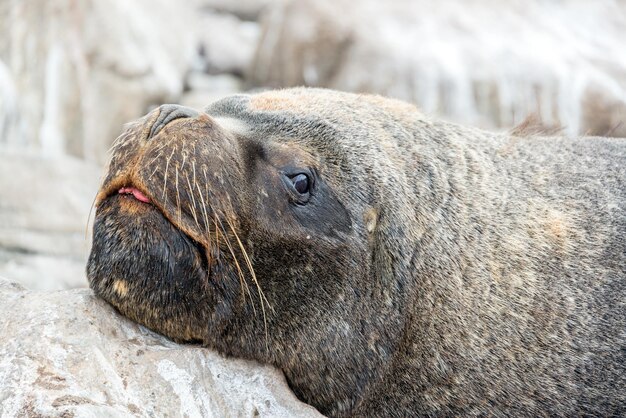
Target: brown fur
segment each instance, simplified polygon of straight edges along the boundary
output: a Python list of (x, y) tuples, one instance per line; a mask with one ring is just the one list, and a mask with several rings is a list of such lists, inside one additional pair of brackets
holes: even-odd
[[(572, 139), (516, 134), (496, 134), (429, 119), (409, 104), (382, 98), (314, 89), (292, 89), (228, 98), (211, 105), (201, 115), (176, 109), (177, 120), (163, 117), (173, 110), (164, 106), (130, 127), (114, 147), (109, 174), (99, 195), (93, 249), (87, 269), (92, 288), (124, 314), (178, 340), (195, 340), (228, 355), (253, 359), (280, 367), (297, 396), (331, 416), (447, 416), (470, 415), (517, 416), (618, 416), (626, 413), (626, 140), (605, 138)], [(294, 194), (289, 185), (290, 175), (305, 171), (315, 179), (308, 201)], [(114, 194), (118, 188), (131, 185), (145, 192), (154, 201), (148, 206)]]

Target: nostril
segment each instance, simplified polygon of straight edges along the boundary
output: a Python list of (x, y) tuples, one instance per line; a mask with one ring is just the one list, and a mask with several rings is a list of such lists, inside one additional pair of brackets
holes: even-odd
[(184, 118), (190, 118), (198, 116), (200, 114), (196, 110), (186, 107), (174, 104), (166, 104), (160, 106), (160, 111), (159, 115), (151, 128), (148, 138), (148, 140), (157, 135), (161, 130), (164, 127), (169, 123), (177, 119)]

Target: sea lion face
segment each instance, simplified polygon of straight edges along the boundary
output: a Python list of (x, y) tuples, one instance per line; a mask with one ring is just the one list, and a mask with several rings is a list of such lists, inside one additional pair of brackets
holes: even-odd
[[(380, 372), (392, 351), (403, 324), (401, 317), (401, 293), (388, 290), (398, 286), (390, 267), (400, 249), (403, 231), (395, 231), (393, 248), (378, 252), (388, 244), (377, 226), (385, 220), (378, 202), (387, 200), (387, 223), (403, 214), (394, 214), (393, 207), (403, 199), (388, 188), (390, 183), (399, 182), (387, 161), (367, 154), (387, 145), (363, 145), (376, 139), (376, 130), (365, 128), (366, 123), (351, 119), (352, 111), (339, 112), (338, 98), (322, 91), (297, 90), (257, 96), (237, 96), (218, 102), (201, 113), (170, 105), (163, 106), (127, 128), (114, 145), (108, 173), (97, 199), (93, 246), (87, 269), (91, 288), (126, 316), (178, 341), (197, 341), (226, 354), (268, 362), (282, 368), (297, 396), (324, 411), (348, 410)], [(357, 95), (344, 105), (358, 106)], [(370, 104), (369, 112), (380, 111)]]

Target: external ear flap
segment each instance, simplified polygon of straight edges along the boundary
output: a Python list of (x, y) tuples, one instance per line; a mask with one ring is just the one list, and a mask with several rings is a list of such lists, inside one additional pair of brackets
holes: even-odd
[[(371, 208), (364, 213), (365, 226), (368, 234), (368, 239), (371, 250), (372, 264), (376, 283), (381, 286), (383, 290), (395, 288), (400, 289), (409, 288), (413, 279), (411, 272), (411, 259), (414, 252), (414, 243), (410, 238), (411, 230), (405, 225), (410, 225), (408, 218), (412, 212), (383, 208)], [(404, 299), (407, 295), (403, 292), (390, 292), (396, 296)]]
[(374, 208), (369, 208), (371, 209), (366, 210), (364, 214), (364, 218), (366, 229), (367, 231), (369, 236), (371, 236), (376, 228), (378, 220), (378, 214), (379, 216), (378, 210)]

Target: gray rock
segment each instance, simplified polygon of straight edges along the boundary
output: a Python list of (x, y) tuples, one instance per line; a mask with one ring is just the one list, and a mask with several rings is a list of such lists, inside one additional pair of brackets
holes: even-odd
[(109, 145), (120, 132), (123, 124), (145, 113), (150, 105), (174, 101), (182, 93), (184, 76), (191, 62), (195, 47), (195, 36), (190, 27), (190, 8), (165, 0), (108, 1), (35, 0), (31, 1), (5, 1), (0, 4), (0, 132), (0, 145), (6, 148), (35, 149), (46, 155), (68, 154), (104, 163)]
[(536, 112), (547, 126), (561, 125), (570, 136), (580, 134), (626, 136), (626, 56), (623, 45), (626, 34), (626, 3), (607, 0), (591, 2), (548, 2), (539, 0), (498, 2), (487, 0), (456, 1), (396, 0), (388, 2), (361, 0), (357, 4), (350, 0), (291, 0), (268, 9), (264, 17), (261, 39), (249, 77), (253, 86), (279, 87), (305, 85), (325, 87), (357, 92), (373, 92), (414, 102), (427, 113), (435, 113), (458, 122), (490, 128), (510, 128)]
[(185, 92), (178, 103), (190, 107), (201, 110), (209, 104), (222, 98), (242, 92), (242, 82), (239, 78), (229, 74), (213, 75), (196, 72), (190, 74), (187, 81), (190, 90)]
[(102, 167), (70, 157), (47, 158), (33, 154), (0, 152), (0, 276), (9, 277), (32, 289), (51, 290), (86, 286), (84, 268), (90, 245), (90, 237), (87, 233), (88, 215), (100, 182)]
[(281, 0), (239, 0), (235, 1), (231, 0), (195, 0), (199, 7), (203, 9), (226, 14), (231, 14), (243, 20), (253, 21), (258, 19), (260, 14), (269, 7), (279, 2)]
[(9, 277), (13, 280), (30, 289), (46, 291), (78, 288), (88, 286), (85, 274), (85, 268), (86, 250), (85, 256), (73, 257), (23, 253), (2, 249), (0, 253), (0, 276)]
[(213, 74), (228, 73), (240, 76), (244, 74), (251, 65), (260, 35), (260, 26), (257, 22), (243, 21), (231, 14), (201, 13), (195, 26), (198, 35), (199, 43), (202, 52), (201, 61), (201, 70)]
[(298, 401), (288, 388), (283, 376), (278, 370), (247, 361), (225, 358), (202, 347), (176, 344), (120, 316), (106, 303), (98, 299), (88, 289), (52, 292), (31, 292), (0, 278), (0, 417), (34, 416), (115, 417), (163, 417), (167, 416), (208, 417), (234, 416), (309, 417), (320, 416), (313, 408)]
[(200, 73), (191, 73), (186, 81), (191, 91), (204, 91), (216, 93), (236, 94), (242, 91), (242, 83), (241, 79), (229, 74), (211, 75)]

